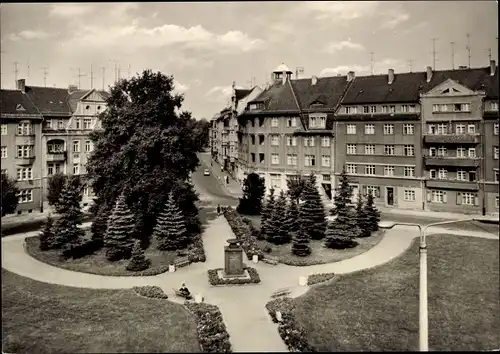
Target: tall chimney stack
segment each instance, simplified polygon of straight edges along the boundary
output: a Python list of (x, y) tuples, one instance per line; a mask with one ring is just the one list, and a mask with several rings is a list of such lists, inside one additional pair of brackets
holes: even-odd
[(19, 90), (23, 93), (25, 93), (25, 79), (18, 79), (17, 82), (17, 90)]
[(354, 80), (355, 76), (355, 72), (353, 71), (349, 71), (347, 74), (347, 81), (349, 82)]
[(316, 85), (318, 79), (317, 76), (313, 75), (311, 79), (311, 85)]
[(490, 60), (490, 75), (493, 76), (495, 75), (496, 69), (496, 64), (495, 60)]
[(394, 80), (394, 69), (388, 69), (388, 83), (390, 86)]
[(429, 83), (431, 81), (433, 73), (432, 71), (432, 67), (428, 66), (427, 67), (426, 71), (427, 77), (427, 82)]

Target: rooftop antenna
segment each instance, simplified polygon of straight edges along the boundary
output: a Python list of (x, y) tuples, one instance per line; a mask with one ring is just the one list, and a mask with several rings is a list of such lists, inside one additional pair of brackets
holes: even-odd
[(90, 68), (90, 88), (93, 89), (94, 79), (93, 71), (93, 67), (91, 63)]
[(30, 75), (30, 59), (28, 55), (27, 64), (27, 77), (31, 76)]
[(114, 64), (114, 83), (116, 84), (118, 80), (118, 74), (117, 76), (118, 71), (117, 66), (117, 61), (115, 60), (111, 60)]
[(436, 52), (437, 54), (435, 47), (435, 43), (437, 39), (438, 38), (432, 38), (432, 41), (433, 45), (432, 43), (433, 51), (432, 49), (433, 61), (433, 69), (436, 70)]
[(15, 81), (15, 87), (17, 87), (18, 75), (19, 70), (18, 68), (19, 62), (15, 61), (17, 62), (13, 62), (14, 67)]
[(129, 63), (128, 68), (127, 72), (128, 74), (127, 78), (130, 79), (131, 75), (131, 66)]
[(488, 52), (489, 62), (491, 62), (492, 54), (492, 49), (490, 48), (487, 49)]
[(44, 74), (44, 87), (46, 87), (46, 81), (48, 74), (48, 67), (42, 67)]
[(118, 66), (118, 67), (117, 71), (118, 69), (117, 73), (118, 77), (118, 82), (121, 78), (121, 68), (119, 64)]
[(105, 67), (101, 67), (102, 71), (102, 89), (104, 92), (105, 88)]
[(81, 78), (82, 76), (86, 76), (86, 74), (82, 74), (81, 71), (81, 69), (80, 68), (76, 68), (78, 69), (78, 89), (80, 89), (81, 85)]
[(370, 61), (371, 71), (371, 75), (374, 75), (374, 55), (375, 53), (373, 52), (368, 53), (370, 54)]
[(410, 59), (408, 61), (409, 69), (410, 74), (412, 71), (412, 65), (413, 61), (414, 60)]
[(296, 67), (296, 79), (300, 78), (299, 77), (299, 74), (303, 74), (304, 72), (304, 67)]
[(453, 40), (451, 43), (450, 41), (451, 47), (452, 63), (452, 70), (454, 70), (454, 60), (455, 54), (454, 47), (455, 43)]
[(470, 38), (470, 34), (468, 33), (466, 34), (467, 40), (466, 49), (468, 53), (468, 68), (472, 67), (471, 66), (471, 55)]

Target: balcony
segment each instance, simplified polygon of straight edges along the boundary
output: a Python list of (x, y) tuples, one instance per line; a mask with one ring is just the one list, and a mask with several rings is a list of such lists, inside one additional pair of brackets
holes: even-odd
[(46, 161), (49, 162), (62, 162), (66, 160), (66, 152), (64, 151), (60, 152), (48, 152), (46, 157)]
[(36, 156), (30, 156), (28, 157), (17, 157), (16, 160), (16, 164), (19, 165), (31, 165), (34, 163), (35, 157)]
[(16, 133), (15, 138), (15, 145), (35, 145), (36, 140), (36, 136), (34, 134), (32, 135), (17, 135)]
[(479, 182), (473, 182), (457, 180), (444, 180), (434, 179), (432, 180), (428, 180), (425, 182), (427, 188), (445, 189), (456, 190), (476, 191), (479, 190)]
[(432, 143), (453, 144), (478, 144), (480, 141), (480, 134), (424, 134), (424, 143)]
[(424, 161), (426, 166), (449, 166), (468, 167), (477, 168), (480, 164), (480, 158), (457, 157), (439, 156), (424, 156)]

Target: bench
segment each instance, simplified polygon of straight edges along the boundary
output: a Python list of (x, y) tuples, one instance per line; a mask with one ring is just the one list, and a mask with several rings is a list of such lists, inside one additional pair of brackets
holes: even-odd
[(289, 288), (283, 288), (275, 291), (271, 296), (273, 298), (275, 298), (288, 295), (292, 292), (291, 291)]
[(268, 264), (275, 265), (277, 265), (279, 263), (277, 258), (273, 257), (265, 257), (261, 260), (264, 262)]
[(187, 256), (182, 256), (184, 257), (179, 257), (174, 260), (174, 264), (176, 268), (180, 268), (186, 266), (190, 264), (189, 257)]

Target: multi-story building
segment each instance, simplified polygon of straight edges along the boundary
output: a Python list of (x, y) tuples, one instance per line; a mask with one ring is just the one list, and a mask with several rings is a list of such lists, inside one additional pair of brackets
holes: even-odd
[[(25, 79), (20, 79), (17, 84), (17, 90), (10, 91), (2, 89), (2, 115), (7, 108), (4, 98), (9, 96), (18, 100), (10, 104), (27, 106), (22, 102), (29, 102), (39, 117), (40, 132), (34, 152), (39, 165), (33, 167), (36, 172), (33, 180), (40, 179), (39, 185), (45, 192), (47, 189), (48, 177), (59, 172), (69, 175), (80, 175), (84, 177), (86, 172), (85, 167), (87, 159), (93, 148), (89, 135), (92, 130), (100, 128), (100, 123), (97, 118), (99, 113), (103, 112), (106, 108), (107, 92), (94, 90), (78, 90), (76, 86), (71, 85), (68, 89), (44, 87), (26, 86)], [(91, 202), (92, 194), (89, 188), (85, 186), (82, 201), (84, 206)], [(33, 205), (43, 205), (44, 194), (43, 192)], [(26, 208), (20, 204), (18, 211), (25, 210)]]

